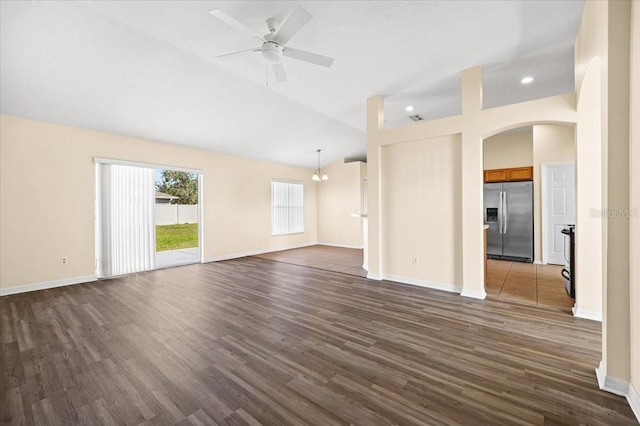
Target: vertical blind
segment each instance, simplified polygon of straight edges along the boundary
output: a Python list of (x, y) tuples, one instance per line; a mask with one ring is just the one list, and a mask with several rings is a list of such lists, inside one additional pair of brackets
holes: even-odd
[(272, 235), (280, 235), (304, 232), (304, 184), (300, 183), (276, 181), (272, 181)]
[(99, 164), (101, 184), (100, 199), (101, 231), (101, 264), (99, 270), (100, 276), (112, 276), (153, 269), (155, 265), (155, 252), (154, 209), (155, 198), (154, 177), (155, 172), (153, 168), (138, 167), (110, 164)]

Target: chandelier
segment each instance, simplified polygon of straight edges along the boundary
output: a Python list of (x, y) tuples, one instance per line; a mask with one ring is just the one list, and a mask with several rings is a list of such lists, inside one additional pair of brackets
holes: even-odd
[(320, 155), (321, 149), (317, 149), (318, 162), (318, 166), (317, 169), (313, 175), (312, 178), (313, 181), (325, 181), (329, 179), (328, 175), (325, 173), (321, 173), (320, 166)]

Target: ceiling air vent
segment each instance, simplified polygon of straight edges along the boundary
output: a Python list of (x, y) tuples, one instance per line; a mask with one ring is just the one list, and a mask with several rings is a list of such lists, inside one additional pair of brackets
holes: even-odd
[(408, 116), (411, 120), (415, 122), (421, 121), (425, 120), (424, 119), (421, 115), (417, 114), (413, 115), (410, 115)]

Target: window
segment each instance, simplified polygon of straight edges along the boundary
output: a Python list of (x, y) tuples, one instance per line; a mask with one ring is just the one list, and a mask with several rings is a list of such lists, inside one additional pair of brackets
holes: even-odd
[(272, 181), (272, 235), (283, 235), (304, 232), (304, 183), (277, 181)]

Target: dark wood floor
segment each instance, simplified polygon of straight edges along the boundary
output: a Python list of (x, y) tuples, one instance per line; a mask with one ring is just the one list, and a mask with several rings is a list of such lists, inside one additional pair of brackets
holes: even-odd
[(553, 310), (492, 300), (472, 300), (453, 294), (253, 258), (229, 261), (167, 269), (109, 280), (0, 298), (2, 353), (2, 395), (0, 403), (1, 424), (186, 424), (254, 425), (258, 424), (373, 425), (498, 425), (511, 424), (556, 425), (564, 424), (625, 425), (636, 424), (625, 399), (598, 390), (593, 369), (600, 360), (600, 325)]
[(313, 246), (267, 253), (255, 256), (264, 259), (266, 259), (303, 266), (365, 277), (367, 276), (367, 271), (362, 268), (363, 262), (363, 249), (357, 249), (319, 245), (313, 245)]

